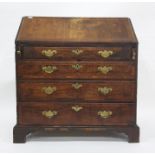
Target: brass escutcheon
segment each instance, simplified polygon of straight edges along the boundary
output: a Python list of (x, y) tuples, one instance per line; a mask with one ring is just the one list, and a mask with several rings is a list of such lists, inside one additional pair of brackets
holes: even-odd
[(73, 83), (75, 84), (72, 84), (72, 87), (76, 89), (78, 89), (82, 87), (82, 84), (77, 83)]
[(75, 110), (73, 111), (78, 112), (83, 109), (83, 107), (76, 105), (74, 106), (72, 106), (72, 110)]
[(76, 70), (78, 70), (82, 68), (83, 66), (78, 64), (74, 64), (73, 66), (72, 64), (72, 68)]
[(83, 51), (83, 50), (78, 49), (74, 49), (73, 51), (72, 49), (72, 53), (74, 53), (75, 55), (79, 55), (84, 52)]

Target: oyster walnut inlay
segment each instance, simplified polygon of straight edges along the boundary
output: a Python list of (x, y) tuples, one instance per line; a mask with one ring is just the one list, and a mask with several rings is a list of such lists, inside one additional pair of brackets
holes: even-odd
[(125, 133), (128, 137), (129, 142), (139, 142), (139, 128), (136, 123), (137, 99), (137, 65), (138, 43), (130, 19), (126, 18), (65, 18), (43, 17), (23, 17), (16, 39), (16, 74), (17, 78), (16, 82), (17, 92), (17, 122), (13, 132), (13, 138), (15, 143), (22, 143), (26, 141), (26, 137), (29, 133), (40, 132), (38, 131), (50, 132), (54, 135), (65, 135), (102, 136), (107, 133), (111, 132)]

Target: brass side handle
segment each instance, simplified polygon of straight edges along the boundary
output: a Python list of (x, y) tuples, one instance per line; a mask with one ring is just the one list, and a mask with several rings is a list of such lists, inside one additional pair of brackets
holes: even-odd
[(15, 52), (19, 55), (21, 55), (21, 51), (19, 50)]
[(105, 119), (111, 117), (112, 115), (112, 111), (108, 110), (110, 111), (102, 110), (104, 111), (98, 111), (98, 113), (97, 113), (100, 117)]
[(44, 71), (46, 73), (50, 74), (57, 70), (57, 67), (55, 66), (44, 66), (42, 67), (42, 71)]
[(136, 58), (136, 53), (134, 49), (132, 55), (132, 60), (135, 60)]
[(99, 71), (103, 74), (107, 74), (108, 72), (112, 71), (113, 68), (110, 66), (100, 66), (96, 69)]
[(72, 53), (76, 54), (74, 55), (79, 55), (83, 53), (83, 50), (78, 49), (74, 49), (73, 51), (72, 49)]
[(110, 93), (111, 91), (112, 93), (112, 88), (108, 87), (100, 87), (98, 88), (98, 92), (99, 92), (104, 95), (106, 95)]
[(76, 105), (74, 106), (72, 106), (72, 110), (75, 110), (73, 111), (78, 112), (83, 109), (83, 107)]
[(112, 55), (113, 55), (113, 51), (103, 50), (105, 51), (98, 51), (98, 54), (103, 58), (107, 58)]
[(71, 66), (73, 67), (72, 68), (76, 70), (80, 70), (83, 66), (79, 64), (75, 64)]
[(43, 87), (42, 90), (45, 94), (50, 95), (52, 94), (57, 90), (56, 87), (52, 87), (48, 86), (49, 87)]
[(54, 110), (55, 111), (49, 110), (47, 111), (42, 111), (42, 115), (50, 119), (54, 117), (54, 116), (58, 114), (58, 112)]
[(43, 56), (45, 56), (49, 58), (53, 57), (56, 53), (57, 55), (57, 51), (55, 50), (47, 49), (49, 50), (42, 50), (42, 52), (41, 52)]
[(76, 83), (75, 83), (71, 85), (73, 86), (72, 87), (77, 90), (78, 88), (79, 90), (82, 86), (82, 84)]

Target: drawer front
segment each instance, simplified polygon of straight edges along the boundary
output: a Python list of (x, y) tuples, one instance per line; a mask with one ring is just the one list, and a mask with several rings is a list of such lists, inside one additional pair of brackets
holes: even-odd
[(135, 79), (136, 74), (136, 70), (135, 63), (133, 62), (83, 62), (75, 62), (77, 61), (72, 62), (68, 62), (64, 63), (47, 61), (19, 61), (17, 64), (17, 76), (22, 79), (72, 79)]
[(27, 59), (31, 59), (36, 58), (41, 59), (60, 60), (102, 60), (100, 61), (107, 60), (131, 60), (132, 58), (132, 48), (126, 47), (109, 47), (95, 48), (91, 47), (83, 48), (71, 47), (73, 48), (65, 47), (25, 47), (24, 48), (22, 53), (22, 57)]
[(92, 104), (88, 103), (80, 104), (70, 104), (66, 103), (62, 104), (54, 103), (21, 103), (18, 108), (19, 110), (18, 112), (19, 116), (19, 124), (24, 125), (32, 125), (30, 124), (37, 125), (131, 125), (135, 123), (135, 104), (129, 104), (125, 103), (121, 104), (117, 103), (118, 104), (98, 104), (100, 103)]
[(78, 82), (76, 81), (72, 82), (58, 81), (56, 82), (35, 83), (31, 82), (21, 82), (18, 84), (19, 94), (19, 100), (22, 101), (74, 101), (72, 102), (76, 101), (103, 102), (133, 102), (135, 101), (135, 97), (136, 83), (133, 81), (119, 81), (113, 82), (115, 81), (104, 82), (106, 81), (93, 83), (85, 82)]

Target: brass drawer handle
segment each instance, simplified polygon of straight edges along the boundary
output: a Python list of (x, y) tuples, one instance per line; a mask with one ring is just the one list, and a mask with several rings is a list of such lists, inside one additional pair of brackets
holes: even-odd
[(72, 106), (72, 110), (75, 110), (73, 111), (78, 112), (83, 109), (83, 107), (76, 105), (77, 106)]
[(108, 66), (102, 66), (104, 67), (100, 66), (96, 69), (99, 71), (104, 74), (106, 74), (110, 71), (112, 71), (112, 67), (110, 66), (106, 67)]
[(137, 52), (133, 51), (132, 56), (132, 60), (135, 60), (136, 58), (136, 53)]
[(98, 88), (98, 92), (99, 92), (104, 95), (106, 95), (110, 93), (111, 91), (112, 93), (112, 88), (108, 87), (110, 88), (106, 87), (100, 87)]
[(79, 64), (76, 64), (72, 65), (72, 68), (76, 70), (78, 70), (82, 68), (83, 66)]
[(82, 87), (82, 84), (77, 83), (73, 83), (75, 84), (72, 84), (72, 87), (76, 89), (78, 89)]
[(49, 58), (53, 57), (56, 53), (57, 55), (57, 51), (55, 50), (47, 49), (49, 50), (42, 50), (41, 54), (42, 52), (42, 56), (43, 55)]
[(49, 110), (47, 111), (42, 111), (42, 115), (50, 119), (54, 117), (54, 116), (58, 114), (58, 112), (54, 110), (54, 111)]
[(42, 90), (43, 90), (45, 94), (49, 95), (53, 94), (56, 90), (56, 87), (52, 87), (48, 86), (49, 87), (43, 87)]
[(74, 53), (75, 55), (79, 55), (84, 52), (83, 51), (83, 50), (78, 49), (74, 49), (73, 51), (72, 49), (72, 53)]
[(100, 117), (105, 119), (110, 117), (111, 115), (112, 117), (112, 111), (108, 111), (104, 110), (102, 111), (98, 111), (98, 113), (97, 113)]
[(46, 73), (50, 74), (57, 70), (57, 67), (55, 66), (44, 66), (42, 67), (42, 71), (44, 71)]
[(103, 50), (105, 51), (98, 51), (98, 54), (103, 58), (107, 58), (113, 54), (113, 51)]

